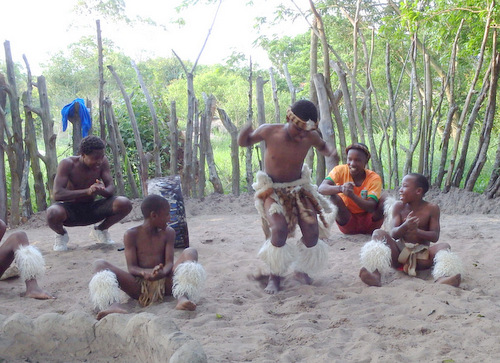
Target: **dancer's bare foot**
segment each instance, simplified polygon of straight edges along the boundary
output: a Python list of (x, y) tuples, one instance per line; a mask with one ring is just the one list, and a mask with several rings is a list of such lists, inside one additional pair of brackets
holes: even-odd
[(303, 284), (311, 285), (313, 281), (311, 277), (307, 274), (303, 272), (297, 272), (297, 270), (294, 274), (294, 278)]
[(26, 292), (22, 294), (22, 296), (42, 300), (51, 299), (55, 299), (55, 297), (46, 292), (39, 287), (36, 281), (35, 279), (26, 281)]
[(176, 310), (183, 310), (194, 311), (196, 308), (196, 304), (189, 300), (187, 297), (183, 296), (178, 299), (178, 302), (176, 306)]
[(268, 283), (264, 291), (269, 294), (275, 294), (279, 291), (280, 287), (280, 280), (281, 280), (280, 276), (274, 275), (271, 274), (269, 277)]
[(360, 271), (359, 276), (362, 281), (366, 284), (370, 286), (375, 286), (380, 287), (381, 285), (381, 275), (379, 271), (377, 269), (373, 272), (369, 272), (364, 266)]
[(24, 293), (23, 296), (30, 298), (38, 299), (40, 300), (55, 299), (55, 297), (46, 292), (42, 290), (38, 291), (33, 291)]
[(460, 285), (461, 281), (461, 274), (458, 274), (450, 277), (446, 276), (447, 277), (442, 277), (436, 280), (437, 283), (445, 284), (457, 287)]
[(100, 311), (97, 315), (97, 320), (100, 320), (106, 316), (113, 313), (126, 314), (128, 314), (129, 313), (127, 309), (123, 308), (120, 304), (112, 304), (108, 309)]

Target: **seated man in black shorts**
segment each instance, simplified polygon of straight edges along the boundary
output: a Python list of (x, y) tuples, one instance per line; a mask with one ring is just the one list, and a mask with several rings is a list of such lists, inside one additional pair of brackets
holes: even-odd
[(79, 155), (66, 158), (59, 163), (54, 182), (53, 198), (56, 202), (47, 209), (47, 219), (49, 227), (56, 232), (55, 242), (53, 247), (54, 251), (66, 251), (69, 237), (64, 226), (86, 226), (102, 221), (91, 233), (97, 242), (110, 244), (114, 243), (109, 236), (108, 228), (122, 219), (131, 211), (132, 207), (130, 200), (122, 196), (114, 196), (114, 185), (112, 180), (109, 162), (105, 155), (105, 143), (98, 137), (91, 135), (84, 138), (80, 144)]

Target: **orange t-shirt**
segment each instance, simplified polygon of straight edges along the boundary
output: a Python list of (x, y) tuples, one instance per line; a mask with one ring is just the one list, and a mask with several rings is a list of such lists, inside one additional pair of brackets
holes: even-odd
[[(361, 191), (366, 189), (366, 198), (371, 198), (378, 202), (382, 191), (382, 181), (379, 175), (373, 171), (365, 169), (366, 176), (361, 186), (354, 186), (354, 192), (357, 196), (361, 196)], [(346, 164), (336, 166), (328, 175), (327, 179), (331, 180), (337, 185), (342, 185), (348, 182), (354, 182), (349, 170), (348, 164)], [(366, 212), (361, 208), (352, 200), (342, 193), (339, 193), (339, 195), (350, 212), (354, 214)]]

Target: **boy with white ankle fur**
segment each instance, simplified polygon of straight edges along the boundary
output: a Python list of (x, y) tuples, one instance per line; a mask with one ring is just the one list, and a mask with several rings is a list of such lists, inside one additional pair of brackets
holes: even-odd
[(417, 173), (410, 173), (404, 177), (399, 191), (400, 199), (394, 206), (390, 234), (382, 230), (373, 231), (372, 239), (362, 247), (360, 255), (362, 266), (359, 274), (362, 281), (371, 286), (381, 286), (381, 275), (392, 267), (400, 268), (410, 276), (416, 276), (416, 270), (433, 268), (432, 274), (436, 282), (457, 287), (460, 285), (464, 271), (461, 259), (451, 251), (449, 243), (437, 243), (440, 233), (440, 210), (438, 205), (422, 200), (429, 187), (428, 179)]
[[(14, 262), (18, 269), (21, 280), (25, 282), (26, 286), (26, 291), (23, 296), (38, 299), (50, 299), (54, 297), (41, 289), (38, 285), (37, 280), (41, 278), (45, 272), (45, 263), (42, 255), (36, 247), (29, 245), (28, 239), (26, 233), (21, 231), (12, 233), (0, 246), (0, 276), (2, 276), (11, 265)], [(6, 232), (6, 224), (0, 219), (0, 241)]]
[(174, 254), (175, 230), (167, 225), (170, 218), (170, 209), (169, 202), (162, 196), (153, 194), (145, 198), (140, 206), (145, 219), (143, 223), (126, 231), (124, 238), (125, 254), (128, 271), (119, 268), (104, 260), (95, 261), (95, 269), (96, 273), (89, 284), (90, 297), (95, 307), (99, 312), (96, 318), (100, 319), (111, 313), (128, 313), (126, 306), (120, 303), (120, 289), (134, 299), (138, 300), (141, 306), (148, 306), (152, 303), (162, 301), (165, 295), (173, 295), (177, 300), (176, 310), (195, 310), (200, 293), (206, 279), (206, 273), (203, 267), (199, 264), (197, 251), (193, 248), (185, 248), (174, 264)]

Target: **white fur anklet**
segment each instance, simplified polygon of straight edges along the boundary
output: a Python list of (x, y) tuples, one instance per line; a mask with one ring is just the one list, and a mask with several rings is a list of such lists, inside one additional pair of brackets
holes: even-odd
[(20, 276), (23, 281), (27, 281), (33, 279), (39, 279), (44, 275), (45, 271), (45, 264), (44, 259), (40, 251), (36, 247), (29, 245), (23, 246), (22, 244), (15, 252), (15, 264), (17, 265), (20, 272)]
[(281, 247), (276, 247), (272, 244), (269, 238), (263, 245), (258, 253), (259, 258), (261, 258), (265, 263), (269, 265), (271, 274), (279, 276), (284, 276), (287, 272), (291, 264), (294, 262), (295, 258), (296, 251), (294, 247), (287, 243)]
[(441, 250), (437, 252), (434, 258), (434, 267), (432, 273), (435, 280), (436, 280), (442, 277), (450, 277), (459, 274), (463, 276), (464, 272), (463, 264), (459, 256), (449, 250)]
[(326, 267), (328, 260), (328, 245), (320, 239), (315, 246), (309, 248), (304, 245), (301, 240), (297, 245), (297, 259), (294, 264), (295, 271), (305, 273), (309, 275), (317, 273), (321, 271)]
[(177, 299), (180, 297), (185, 295), (189, 300), (196, 303), (199, 300), (201, 292), (207, 277), (206, 272), (202, 265), (194, 261), (187, 261), (178, 265), (174, 273), (173, 280), (172, 295)]
[(89, 283), (90, 298), (95, 308), (101, 311), (106, 309), (114, 303), (119, 301), (120, 295), (120, 291), (118, 282), (117, 278), (115, 274), (109, 270), (103, 270), (95, 274)]
[(360, 258), (362, 267), (366, 268), (370, 273), (377, 270), (381, 273), (388, 272), (391, 268), (392, 263), (391, 251), (390, 247), (386, 245), (383, 241), (375, 240), (371, 240), (364, 245), (361, 249), (360, 254)]

